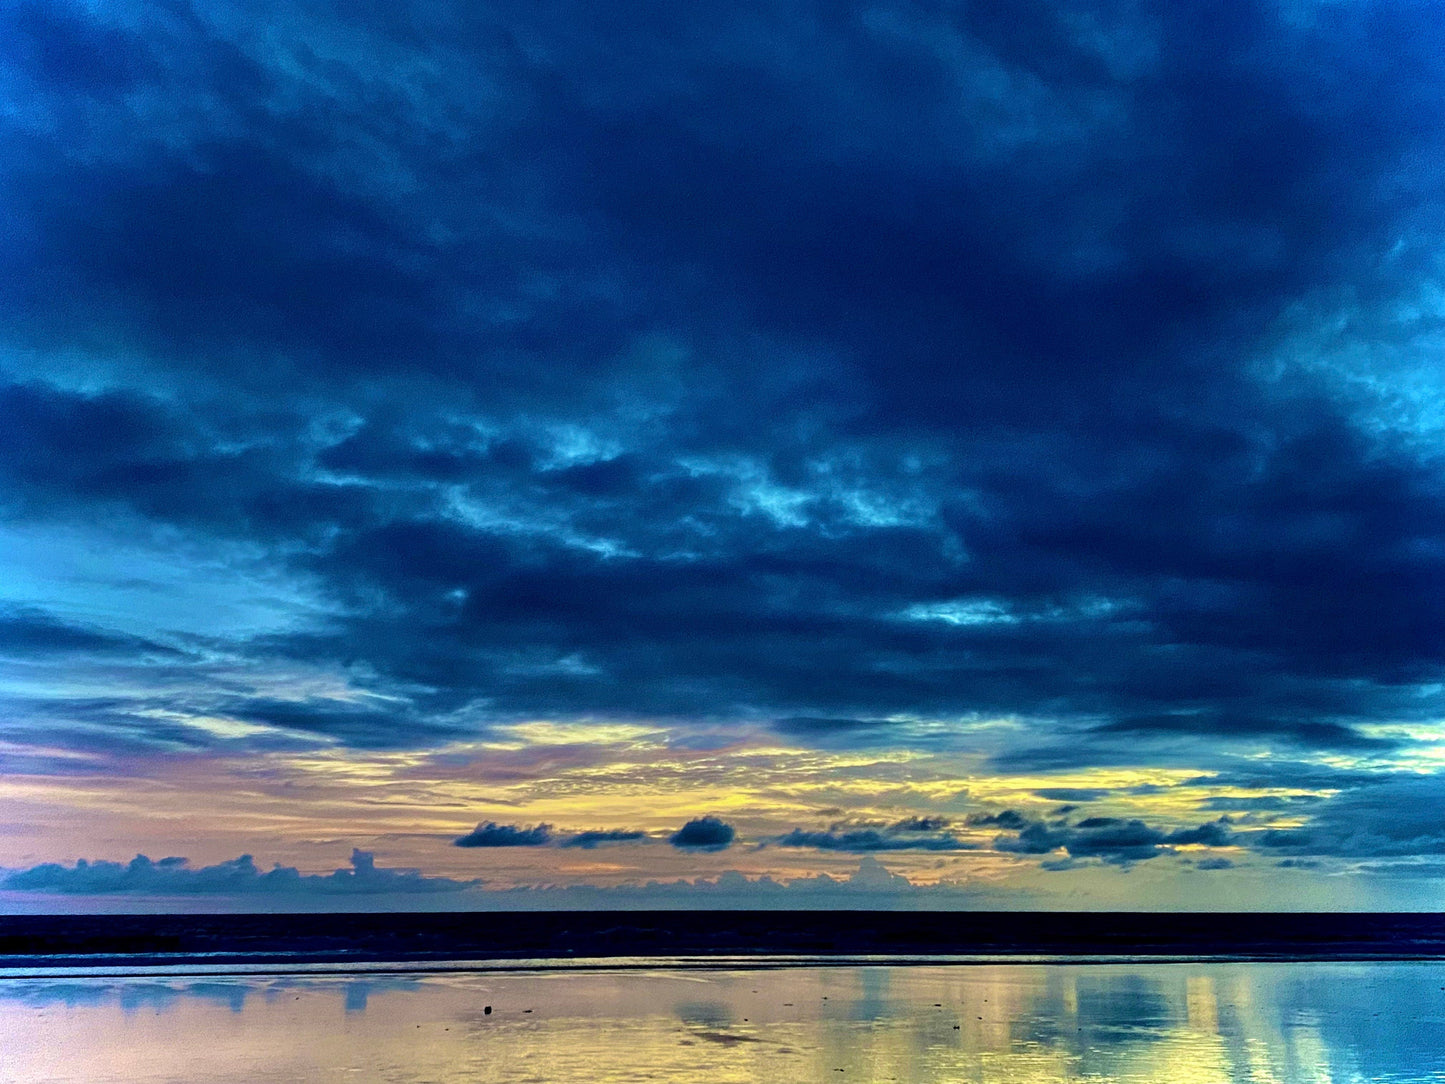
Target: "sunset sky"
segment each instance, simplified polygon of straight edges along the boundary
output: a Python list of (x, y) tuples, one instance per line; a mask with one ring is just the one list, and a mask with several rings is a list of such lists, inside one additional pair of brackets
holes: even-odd
[(1440, 909), (1445, 895), (1445, 19), (1417, 0), (1132, 3), (737, 0), (676, 3), (23, 0), (0, 7), (0, 909), (733, 905)]

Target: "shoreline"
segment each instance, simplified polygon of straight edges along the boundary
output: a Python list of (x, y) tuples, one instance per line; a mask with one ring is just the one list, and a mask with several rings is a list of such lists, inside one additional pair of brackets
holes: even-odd
[(49, 959), (39, 964), (32, 958), (0, 958), (0, 982), (52, 979), (128, 980), (142, 978), (241, 978), (279, 976), (330, 978), (397, 975), (532, 974), (565, 973), (734, 972), (845, 968), (1120, 967), (1197, 965), (1382, 964), (1429, 964), (1445, 961), (1442, 954), (1348, 955), (1255, 954), (1251, 955), (1104, 955), (848, 956), (658, 957), (594, 957), (575, 959), (495, 958), (480, 960), (454, 959), (404, 960), (300, 960), (275, 957), (222, 962), (195, 958), (98, 961), (94, 958)]

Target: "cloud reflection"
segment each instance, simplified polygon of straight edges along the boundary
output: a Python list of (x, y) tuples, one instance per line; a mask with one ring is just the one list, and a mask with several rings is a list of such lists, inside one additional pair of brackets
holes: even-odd
[(967, 1079), (1045, 1084), (1079, 1079), (1208, 1081), (1263, 1079), (1428, 1079), (1445, 1067), (1437, 982), (1430, 964), (1294, 964), (1016, 965), (1002, 966), (685, 971), (451, 974), (428, 976), (261, 976), (208, 979), (32, 979), (0, 985), (0, 1022), (7, 1034), (7, 1066), (28, 1079), (92, 1080), (118, 1068), (139, 1084), (183, 1075), (197, 1084), (233, 1079), (240, 1065), (268, 1078), (325, 1079), (329, 1072), (385, 1073), (399, 1084), (474, 1080), (479, 1070), (504, 1079), (514, 1068), (557, 1082), (595, 1080), (600, 1070), (688, 1078), (703, 1073), (808, 1081), (834, 1080), (839, 1069), (864, 1079)]

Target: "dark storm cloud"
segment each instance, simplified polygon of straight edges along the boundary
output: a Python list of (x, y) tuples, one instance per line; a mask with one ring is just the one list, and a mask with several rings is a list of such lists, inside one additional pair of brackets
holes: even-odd
[(491, 821), (478, 824), (474, 830), (452, 841), (454, 846), (465, 848), (519, 847), (546, 846), (552, 839), (552, 830), (549, 824), (539, 824), (533, 827), (523, 827), (511, 825), (501, 825)]
[(0, 385), (0, 414), (8, 423), (0, 430), (0, 502), (13, 515), (35, 516), (79, 511), (101, 523), (121, 509), (160, 521), (268, 543), (291, 541), (314, 531), (328, 531), (365, 522), (371, 505), (362, 487), (301, 477), (295, 450), (288, 447), (284, 427), (303, 424), (298, 416), (264, 419), (283, 431), (268, 431), (255, 421), (241, 427), (203, 420), (152, 395), (115, 391), (93, 394), (63, 391), (34, 383)]
[(709, 815), (689, 821), (669, 837), (669, 842), (675, 847), (686, 850), (694, 849), (698, 850), (715, 851), (726, 849), (733, 843), (735, 836), (735, 829), (729, 824), (714, 816)]
[[(794, 740), (840, 746), (974, 740), (925, 721), (1010, 719), (1019, 727), (990, 763), (1019, 771), (1160, 762), (1212, 765), (1233, 750), (1378, 756), (1411, 749), (1367, 726), (1439, 719), (1445, 643), (1445, 485), (1430, 447), (1407, 409), (1364, 375), (1306, 364), (1313, 339), (1289, 340), (1287, 317), (1323, 304), (1337, 357), (1408, 355), (1433, 318), (1416, 304), (1441, 237), (1445, 24), (1411, 2), (1308, 7), (1176, 5), (1148, 15), (1022, 2), (990, 12), (911, 5), (734, 4), (366, 6), (340, 19), (321, 8), (239, 18), (218, 4), (84, 7), (38, 0), (0, 14), (0, 34), (16, 44), (0, 85), (12, 107), (0, 128), (0, 304), (7, 313), (0, 405), (0, 505), (13, 520), (107, 536), (121, 522), (254, 549), (325, 602), (306, 626), (221, 641), (256, 666), (318, 666), (386, 698), (386, 711), (261, 694), (221, 705), (254, 724), (366, 746), (434, 744), (498, 718), (646, 716), (766, 719)], [(90, 651), (141, 650), (138, 635), (57, 614), (59, 624), (5, 634)], [(1068, 853), (1155, 854), (1171, 840), (1130, 825), (1068, 832)]]

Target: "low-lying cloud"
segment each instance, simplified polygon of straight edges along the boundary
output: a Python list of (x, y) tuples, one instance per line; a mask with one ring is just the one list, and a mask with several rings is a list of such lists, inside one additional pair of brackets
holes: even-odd
[[(1014, 835), (997, 837), (993, 845), (1000, 851), (1034, 855), (1047, 855), (1063, 850), (1071, 860), (1098, 859), (1108, 864), (1124, 866), (1172, 853), (1175, 846), (1198, 845), (1213, 847), (1231, 846), (1236, 840), (1226, 821), (1220, 820), (1190, 828), (1167, 831), (1150, 826), (1141, 820), (1106, 817), (1088, 817), (1074, 824), (1037, 822), (1029, 823)], [(1071, 867), (1054, 861), (1045, 861), (1044, 868), (1057, 870)]]
[(857, 853), (916, 850), (935, 851), (957, 851), (978, 849), (978, 844), (962, 841), (948, 833), (930, 834), (928, 829), (916, 829), (897, 832), (862, 829), (847, 831), (810, 831), (795, 829), (773, 841), (777, 846)]
[(490, 821), (478, 824), (472, 831), (453, 840), (453, 846), (464, 848), (537, 847), (548, 845), (552, 840), (552, 826), (544, 823), (529, 827), (505, 825)]
[(210, 866), (194, 867), (182, 856), (155, 860), (140, 854), (127, 863), (79, 860), (74, 866), (51, 863), (0, 873), (0, 890), (85, 896), (96, 895), (188, 896), (193, 895), (357, 895), (453, 893), (477, 887), (481, 882), (424, 875), (417, 870), (377, 868), (373, 853), (353, 849), (350, 868), (340, 868), (327, 875), (307, 875), (292, 867), (277, 865), (265, 872), (258, 868), (250, 854)]
[(416, 907), (480, 911), (596, 909), (755, 909), (814, 907), (874, 908), (879, 907), (962, 908), (1000, 904), (1007, 896), (995, 890), (948, 884), (916, 884), (865, 855), (854, 872), (840, 876), (825, 873), (782, 880), (729, 870), (712, 877), (617, 886), (555, 885), (488, 888), (480, 880), (460, 881), (421, 875), (411, 870), (376, 869), (367, 852), (353, 851), (352, 868), (310, 877), (284, 866), (262, 873), (249, 855), (195, 870), (182, 857), (153, 861), (141, 855), (127, 863), (81, 861), (74, 866), (45, 864), (22, 870), (0, 871), (0, 891), (39, 897), (57, 895), (123, 899), (135, 910), (172, 906), (177, 897), (204, 898), (203, 909), (271, 909), (275, 907), (369, 909), (368, 898), (408, 894), (429, 901)]
[(627, 843), (640, 842), (648, 838), (646, 833), (640, 831), (624, 830), (591, 830), (578, 833), (562, 842), (561, 846), (570, 848), (593, 849), (601, 845), (612, 843)]

